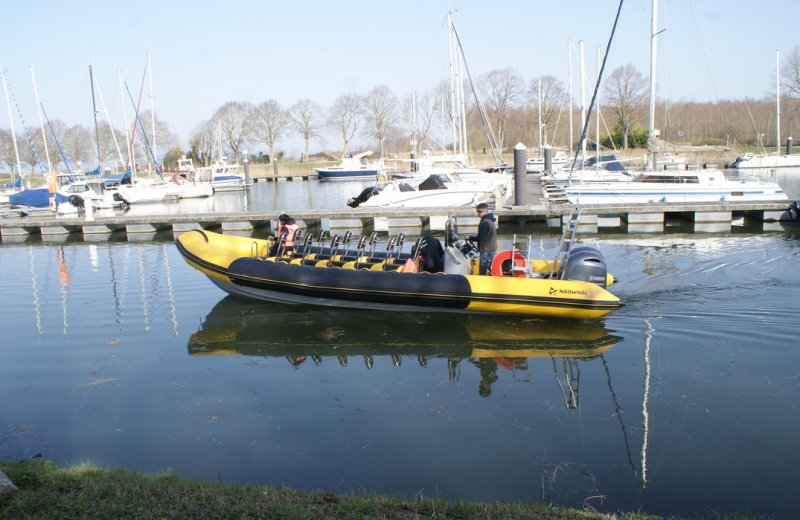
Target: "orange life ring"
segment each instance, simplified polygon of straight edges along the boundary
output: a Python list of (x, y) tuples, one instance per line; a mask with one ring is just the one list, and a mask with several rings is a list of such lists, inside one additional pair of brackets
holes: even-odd
[(496, 254), (492, 262), (491, 269), (492, 276), (507, 276), (510, 274), (516, 277), (524, 277), (525, 275), (524, 270), (526, 266), (525, 258), (520, 251), (513, 251), (513, 262), (520, 270), (513, 269), (512, 260), (512, 250), (505, 250)]

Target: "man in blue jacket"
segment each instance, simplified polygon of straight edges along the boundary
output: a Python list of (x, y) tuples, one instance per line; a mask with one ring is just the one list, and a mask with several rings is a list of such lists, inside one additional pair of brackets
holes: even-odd
[(476, 211), (480, 218), (477, 236), (470, 236), (469, 240), (477, 243), (478, 250), (480, 254), (479, 272), (482, 276), (491, 272), (491, 265), (497, 249), (496, 226), (496, 220), (493, 214), (490, 212), (486, 203), (479, 203), (476, 207)]

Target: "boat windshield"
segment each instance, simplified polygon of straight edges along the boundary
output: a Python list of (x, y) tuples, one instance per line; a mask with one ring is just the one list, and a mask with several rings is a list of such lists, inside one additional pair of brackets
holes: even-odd
[(680, 176), (674, 175), (643, 174), (637, 178), (637, 182), (656, 183), (668, 183), (672, 184), (681, 183), (699, 183), (699, 178), (695, 175), (682, 175)]

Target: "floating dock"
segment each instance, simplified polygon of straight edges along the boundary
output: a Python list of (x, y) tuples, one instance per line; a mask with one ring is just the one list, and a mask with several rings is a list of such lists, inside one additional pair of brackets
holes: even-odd
[[(131, 239), (143, 239), (158, 232), (170, 231), (177, 234), (194, 229), (211, 229), (226, 232), (251, 232), (255, 229), (274, 227), (280, 211), (201, 214), (99, 217), (87, 219), (83, 216), (58, 218), (51, 216), (8, 217), (0, 221), (0, 240), (7, 242), (24, 240), (33, 235), (40, 235), (43, 240), (61, 240), (70, 236), (81, 236), (86, 240), (102, 240), (113, 234), (125, 233)], [(791, 219), (787, 204), (770, 203), (652, 204), (641, 205), (581, 207), (580, 229), (585, 234), (608, 228), (630, 233), (660, 233), (679, 222), (691, 222), (696, 232), (724, 232), (733, 226), (756, 222), (763, 223), (764, 229), (781, 229), (780, 223)], [(472, 207), (458, 208), (365, 208), (330, 210), (293, 210), (290, 215), (307, 227), (331, 230), (376, 231), (413, 233), (443, 230), (448, 217), (456, 217), (462, 226), (477, 226), (479, 221)], [(551, 228), (561, 228), (575, 209), (570, 203), (545, 205), (503, 206), (494, 210), (500, 226), (545, 222)]]

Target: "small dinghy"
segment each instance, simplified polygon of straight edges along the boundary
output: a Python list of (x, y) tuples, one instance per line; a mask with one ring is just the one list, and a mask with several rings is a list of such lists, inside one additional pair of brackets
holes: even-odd
[(619, 299), (605, 288), (614, 281), (607, 271), (602, 254), (593, 247), (572, 245), (577, 222), (576, 218), (566, 227), (558, 258), (550, 260), (535, 260), (516, 249), (498, 252), (492, 266), (492, 276), (478, 275), (478, 258), (471, 243), (458, 237), (453, 223), (448, 222), (444, 245), (435, 237), (427, 235), (418, 239), (409, 252), (403, 252), (404, 236), (390, 237), (385, 244), (378, 245), (377, 232), (354, 241), (350, 234), (333, 237), (327, 246), (324, 232), (315, 237), (310, 233), (294, 251), (285, 251), (280, 240), (224, 235), (204, 230), (195, 230), (183, 233), (177, 238), (177, 246), (187, 263), (201, 271), (214, 283), (229, 294), (259, 300), (288, 304), (304, 304), (374, 310), (538, 315), (574, 318), (598, 318), (621, 306)]

